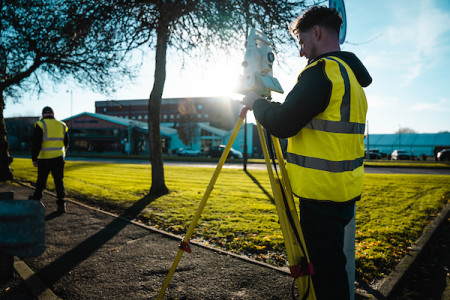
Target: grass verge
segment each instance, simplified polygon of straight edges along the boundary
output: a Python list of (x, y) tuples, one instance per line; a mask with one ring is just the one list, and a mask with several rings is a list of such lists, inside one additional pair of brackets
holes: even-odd
[[(366, 174), (362, 200), (357, 203), (356, 216), (356, 270), (359, 277), (369, 281), (386, 277), (420, 236), (424, 228), (438, 211), (446, 204), (450, 196), (450, 176), (442, 175), (418, 175)], [(65, 184), (69, 197), (77, 198), (99, 207), (119, 213), (141, 200), (146, 200), (148, 204), (139, 214), (139, 220), (172, 233), (183, 235), (189, 226), (214, 171), (213, 168), (165, 167), (166, 183), (171, 193), (148, 202), (146, 195), (150, 187), (151, 167), (147, 165), (133, 165), (67, 161), (65, 171)], [(197, 239), (211, 245), (250, 256), (275, 265), (282, 266), (286, 264), (283, 240), (271, 194), (270, 185), (266, 171), (258, 170), (243, 171), (232, 169), (223, 169), (213, 190), (196, 228), (193, 239)], [(36, 177), (36, 169), (32, 167), (31, 160), (16, 158), (12, 165), (16, 179), (24, 182), (33, 183)], [(50, 190), (54, 189), (53, 183), (50, 179), (47, 186)]]
[(417, 168), (440, 169), (450, 169), (450, 162), (441, 161), (443, 162), (435, 161), (403, 161), (381, 160), (373, 160), (367, 161), (363, 161), (365, 166), (377, 167), (385, 167), (408, 168)]

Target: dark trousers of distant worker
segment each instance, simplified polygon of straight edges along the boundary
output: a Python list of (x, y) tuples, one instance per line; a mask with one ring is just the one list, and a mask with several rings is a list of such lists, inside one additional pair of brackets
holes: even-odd
[(343, 249), (344, 245), (344, 228), (350, 222), (354, 215), (355, 203), (343, 203), (323, 202), (308, 200), (300, 200), (300, 220), (302, 229), (310, 260), (313, 264), (315, 273), (312, 277), (315, 292), (318, 300), (330, 300), (334, 299), (339, 300), (345, 300), (350, 298), (347, 272), (345, 271), (346, 259)]
[(33, 198), (37, 200), (41, 200), (43, 195), (43, 191), (46, 186), (48, 176), (51, 172), (53, 177), (57, 196), (58, 202), (63, 202), (65, 199), (65, 189), (63, 181), (64, 173), (64, 166), (65, 162), (63, 156), (49, 159), (38, 159), (38, 173), (35, 192), (34, 193)]

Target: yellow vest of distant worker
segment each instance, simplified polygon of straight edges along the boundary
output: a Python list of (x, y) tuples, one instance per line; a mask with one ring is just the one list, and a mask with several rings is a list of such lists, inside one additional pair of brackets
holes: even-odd
[(43, 133), (43, 138), (40, 152), (37, 159), (49, 159), (54, 158), (65, 155), (64, 138), (65, 134), (68, 130), (66, 124), (57, 120), (53, 119), (43, 119), (36, 122), (37, 125), (42, 129)]
[(363, 162), (364, 154), (364, 136), (367, 108), (367, 101), (363, 90), (350, 67), (343, 61), (336, 57), (330, 56), (318, 60), (307, 66), (299, 76), (299, 81), (304, 70), (316, 65), (320, 61), (325, 62), (325, 72), (332, 85), (331, 95), (329, 104), (325, 111), (316, 116), (294, 136), (289, 139), (287, 152), (287, 168), (293, 193), (302, 199), (308, 199), (320, 201), (345, 202), (358, 199), (362, 192), (364, 172)]

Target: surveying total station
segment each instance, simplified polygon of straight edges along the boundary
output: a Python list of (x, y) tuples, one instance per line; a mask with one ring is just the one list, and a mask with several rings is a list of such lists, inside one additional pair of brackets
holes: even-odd
[(244, 68), (244, 75), (241, 75), (239, 81), (241, 84), (237, 90), (240, 93), (245, 95), (252, 90), (258, 92), (262, 95), (269, 97), (272, 90), (280, 93), (284, 92), (280, 84), (277, 79), (273, 77), (273, 69), (272, 71), (273, 63), (275, 58), (271, 48), (270, 43), (262, 32), (255, 29), (256, 28), (251, 28), (246, 45), (246, 51), (244, 57), (244, 61), (242, 65)]
[[(316, 298), (311, 276), (314, 272), (313, 266), (309, 259), (290, 185), (279, 140), (268, 135), (268, 144), (262, 126), (257, 121), (257, 128), (271, 185), (272, 190), (286, 249), (290, 271), (293, 278), (292, 295), (296, 297), (295, 283), (297, 286), (299, 299), (311, 300)], [(244, 72), (238, 92), (242, 94), (252, 91), (259, 93), (264, 98), (270, 100), (270, 92), (275, 91), (283, 94), (283, 90), (277, 79), (273, 77), (272, 66), (275, 58), (269, 42), (262, 32), (252, 28), (248, 36), (243, 64)], [(241, 112), (211, 179), (208, 185), (197, 210), (184, 238), (179, 245), (179, 249), (171, 268), (161, 289), (157, 299), (162, 299), (178, 264), (184, 252), (190, 253), (189, 241), (210, 195), (246, 115), (248, 108), (244, 107)]]

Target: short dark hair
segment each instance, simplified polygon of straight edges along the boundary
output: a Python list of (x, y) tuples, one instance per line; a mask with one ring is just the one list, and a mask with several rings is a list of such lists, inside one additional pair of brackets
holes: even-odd
[(43, 108), (42, 112), (43, 116), (45, 114), (51, 114), (53, 115), (54, 113), (52, 108), (48, 106), (47, 106)]
[(340, 27), (343, 21), (337, 10), (333, 8), (329, 8), (324, 6), (313, 6), (307, 10), (300, 16), (294, 21), (290, 27), (291, 34), (298, 38), (300, 33), (308, 30), (316, 25), (322, 26), (336, 31), (339, 36)]

